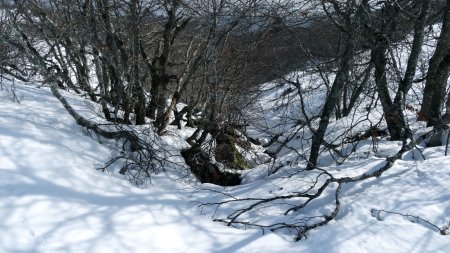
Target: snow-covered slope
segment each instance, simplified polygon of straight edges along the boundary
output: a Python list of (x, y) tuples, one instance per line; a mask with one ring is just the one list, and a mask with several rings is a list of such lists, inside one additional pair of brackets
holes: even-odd
[[(223, 195), (214, 195), (207, 191), (197, 191), (197, 186), (172, 179), (177, 175), (170, 172), (152, 176), (152, 184), (146, 189), (135, 188), (118, 175), (99, 172), (95, 168), (108, 160), (112, 147), (100, 144), (90, 137), (79, 127), (47, 89), (18, 85), (16, 91), (21, 103), (11, 101), (11, 93), (5, 84), (0, 91), (0, 252), (221, 252), (423, 252), (450, 252), (450, 237), (441, 235), (431, 226), (400, 215), (372, 212), (373, 209), (416, 215), (442, 227), (450, 223), (450, 157), (443, 156), (445, 147), (428, 148), (424, 152), (426, 161), (414, 161), (410, 153), (379, 178), (346, 185), (342, 190), (341, 209), (336, 220), (309, 233), (308, 239), (293, 243), (273, 233), (262, 234), (260, 230), (239, 230), (212, 222), (209, 215), (201, 215), (200, 210), (195, 208), (196, 201), (216, 201), (222, 199)], [(223, 191), (236, 196), (266, 197), (289, 191), (307, 181), (299, 177), (280, 177), (278, 173), (266, 178), (268, 165), (262, 165), (246, 174), (246, 185), (226, 188), (208, 185), (201, 187)], [(371, 155), (368, 159), (354, 159), (341, 166), (333, 166), (326, 168), (336, 175), (356, 175), (380, 165), (384, 160)], [(64, 93), (78, 111), (95, 111), (95, 106), (80, 98)], [(283, 168), (280, 173), (294, 171), (303, 165), (291, 163)], [(202, 209), (203, 213), (213, 214), (214, 210)], [(271, 220), (270, 213), (259, 213)], [(315, 205), (320, 209), (328, 209), (325, 202), (323, 207)], [(396, 146), (394, 142), (384, 147)]]
[[(108, 252), (256, 252), (266, 251), (275, 252), (282, 252), (294, 245), (272, 234), (262, 237), (260, 231), (232, 229), (213, 222), (208, 217), (200, 215), (188, 199), (189, 186), (170, 179), (163, 174), (154, 176), (152, 180), (153, 185), (144, 190), (131, 186), (126, 180), (94, 170), (98, 165), (106, 162), (110, 154), (110, 150), (84, 134), (82, 130), (46, 88), (37, 89), (33, 87), (18, 85), (17, 93), (21, 104), (12, 101), (6, 85), (0, 92), (0, 252)], [(89, 103), (71, 96), (71, 103), (79, 109), (93, 108)]]

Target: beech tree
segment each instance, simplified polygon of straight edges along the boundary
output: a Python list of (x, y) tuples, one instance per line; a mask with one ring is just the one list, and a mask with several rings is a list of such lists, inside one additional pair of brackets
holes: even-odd
[(422, 105), (418, 114), (419, 116), (419, 120), (427, 121), (428, 126), (435, 126), (439, 124), (441, 120), (441, 110), (445, 97), (448, 77), (450, 72), (450, 1), (446, 1), (446, 3), (441, 20), (442, 24), (441, 30), (434, 53), (430, 60), (426, 80), (426, 84), (423, 93)]
[(313, 131), (312, 141), (308, 167), (313, 169), (317, 164), (317, 160), (319, 156), (320, 146), (323, 144), (324, 138), (328, 125), (342, 93), (345, 84), (348, 80), (349, 73), (353, 66), (353, 60), (359, 44), (362, 30), (363, 21), (365, 10), (364, 10), (369, 0), (365, 0), (360, 3), (352, 1), (341, 2), (332, 0), (333, 1), (322, 1), (324, 10), (327, 14), (342, 31), (343, 40), (343, 50), (340, 56), (339, 64), (333, 84), (324, 104), (320, 117), (319, 125), (317, 129)]
[[(344, 46), (336, 76), (321, 113), (318, 130), (314, 130), (309, 162), (311, 167), (315, 166), (326, 129), (335, 109), (339, 105), (340, 97), (343, 93), (345, 84), (349, 81), (349, 73), (353, 65), (355, 53), (362, 50), (362, 46), (367, 40), (371, 47), (371, 57), (370, 61), (374, 67), (374, 77), (378, 93), (383, 109), (391, 140), (406, 140), (409, 136), (409, 131), (403, 113), (406, 96), (412, 86), (424, 38), (424, 30), (428, 21), (431, 1), (424, 0), (419, 2), (413, 1), (364, 1), (358, 3), (351, 1), (344, 3), (336, 1), (324, 1), (324, 9), (332, 20), (342, 31), (344, 35)], [(397, 84), (395, 98), (391, 99), (387, 76), (388, 54), (397, 41), (406, 38), (407, 31), (411, 30), (408, 26), (412, 27), (414, 35), (406, 69), (401, 80)], [(413, 18), (406, 15), (410, 13), (414, 13)], [(331, 12), (327, 4), (333, 8)], [(370, 73), (370, 65), (366, 73)]]
[[(380, 10), (371, 11), (368, 5), (368, 17), (367, 27), (369, 27), (369, 37), (372, 45), (371, 56), (371, 60), (375, 66), (375, 70), (374, 77), (378, 93), (383, 109), (391, 138), (391, 140), (403, 140), (409, 137), (408, 129), (403, 113), (406, 96), (411, 88), (415, 74), (418, 61), (422, 48), (424, 37), (424, 30), (427, 23), (430, 9), (430, 0), (423, 0), (418, 3), (415, 1), (403, 1), (400, 3), (397, 1), (384, 1)], [(406, 34), (403, 30), (409, 31), (408, 27), (409, 23), (412, 23), (414, 35), (406, 69), (401, 80), (397, 80), (397, 84), (395, 98), (392, 100), (389, 90), (388, 80), (387, 76), (388, 54), (397, 41), (405, 38)], [(414, 13), (412, 20), (408, 17), (409, 13)]]

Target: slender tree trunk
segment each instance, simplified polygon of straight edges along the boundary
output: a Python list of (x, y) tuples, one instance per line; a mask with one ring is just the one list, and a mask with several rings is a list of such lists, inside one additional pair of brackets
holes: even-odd
[(102, 110), (107, 120), (110, 121), (112, 120), (111, 114), (106, 101), (110, 101), (109, 92), (109, 85), (108, 74), (102, 63), (100, 59), (100, 50), (98, 50), (98, 47), (101, 43), (98, 33), (97, 26), (95, 18), (95, 14), (94, 7), (92, 1), (89, 1), (88, 11), (89, 17), (89, 30), (91, 38), (92, 45), (93, 61), (95, 67), (95, 71), (100, 88), (100, 103), (102, 107)]
[(320, 118), (319, 127), (313, 134), (310, 155), (309, 159), (308, 168), (312, 169), (316, 166), (320, 150), (320, 147), (323, 141), (329, 122), (337, 103), (339, 102), (339, 96), (341, 96), (344, 84), (347, 80), (347, 74), (350, 70), (354, 55), (355, 47), (355, 37), (351, 34), (347, 34), (346, 43), (342, 58), (340, 62), (340, 66), (330, 92), (325, 102)]
[[(427, 23), (431, 5), (431, 0), (422, 0), (421, 6), (421, 10), (418, 18), (414, 24), (414, 36), (411, 51), (409, 55), (408, 61), (404, 77), (401, 81), (394, 100), (395, 104), (401, 103), (405, 104), (406, 94), (408, 93), (412, 86), (418, 63), (422, 49), (424, 39), (425, 35), (425, 27)], [(403, 101), (399, 101), (402, 97)]]
[(177, 13), (180, 2), (179, 0), (171, 0), (169, 6), (171, 6), (167, 10), (167, 20), (164, 27), (161, 44), (157, 49), (156, 52), (157, 57), (153, 59), (150, 65), (152, 82), (151, 80), (151, 99), (147, 113), (150, 118), (155, 120), (153, 125), (156, 127), (160, 126), (164, 114), (166, 101), (164, 96), (164, 92), (169, 82), (169, 76), (167, 72), (168, 64), (171, 54), (171, 46), (174, 38), (177, 25), (180, 20), (177, 16)]
[[(429, 126), (435, 125), (439, 121), (440, 115), (440, 111), (445, 94), (446, 93), (441, 91), (443, 86), (445, 90), (446, 81), (441, 77), (448, 75), (449, 70), (445, 65), (446, 58), (450, 49), (450, 0), (446, 0), (446, 5), (444, 10), (441, 33), (440, 33), (434, 54), (430, 60), (426, 80), (426, 84), (423, 93), (422, 105), (418, 115), (419, 120), (427, 121)], [(442, 103), (439, 105), (436, 103)]]
[(433, 79), (431, 84), (433, 84), (434, 88), (432, 99), (429, 106), (428, 121), (428, 126), (438, 126), (441, 122), (441, 112), (444, 102), (447, 83), (450, 71), (450, 53), (448, 53), (439, 65), (438, 70)]
[(450, 124), (450, 90), (449, 88), (449, 93), (447, 94), (447, 98), (445, 106), (446, 111), (442, 119), (443, 123), (446, 124)]
[(166, 127), (168, 126), (170, 119), (171, 114), (174, 110), (181, 96), (180, 92), (176, 91), (175, 92), (172, 97), (171, 103), (170, 104), (164, 113), (161, 117), (160, 124), (158, 127), (158, 134), (161, 135), (162, 135)]
[(344, 15), (343, 17), (345, 25), (344, 37), (343, 41), (344, 45), (344, 49), (341, 58), (336, 76), (321, 113), (318, 129), (313, 132), (311, 148), (307, 169), (313, 169), (317, 164), (320, 151), (320, 147), (323, 142), (328, 125), (338, 102), (339, 102), (345, 84), (348, 80), (348, 74), (352, 67), (356, 48), (360, 35), (365, 11), (364, 7), (369, 2), (365, 0), (357, 6), (356, 14), (353, 16), (348, 13), (343, 13), (334, 1), (335, 9), (340, 15)]
[(406, 123), (403, 111), (406, 95), (412, 86), (413, 79), (415, 74), (418, 61), (422, 48), (424, 37), (424, 31), (430, 8), (430, 0), (422, 0), (420, 14), (414, 24), (414, 37), (411, 52), (410, 52), (407, 66), (404, 78), (400, 82), (394, 100), (390, 97), (386, 74), (387, 59), (386, 55), (389, 49), (389, 40), (391, 33), (396, 31), (398, 25), (395, 15), (398, 15), (398, 8), (387, 4), (382, 11), (386, 13), (386, 20), (383, 20), (383, 33), (374, 32), (374, 45), (372, 50), (371, 59), (375, 67), (375, 80), (379, 97), (382, 105), (391, 140), (405, 140), (409, 135), (409, 130)]
[(156, 116), (158, 108), (158, 102), (160, 99), (160, 83), (159, 79), (157, 75), (152, 74), (151, 85), (151, 99), (149, 105), (147, 109), (147, 116), (151, 119), (156, 120)]
[[(342, 116), (345, 117), (349, 116), (351, 112), (362, 93), (365, 88), (366, 88), (371, 76), (371, 72), (373, 69), (373, 64), (369, 64), (369, 65), (364, 72), (364, 76), (363, 79), (360, 84), (356, 87), (352, 93), (348, 103), (343, 103), (343, 105)], [(346, 101), (346, 99), (344, 96), (344, 101)]]
[(131, 69), (129, 89), (135, 100), (134, 105), (134, 110), (136, 118), (135, 121), (136, 125), (140, 125), (145, 124), (145, 118), (146, 114), (145, 109), (145, 99), (144, 90), (140, 81), (140, 71), (139, 67), (140, 53), (140, 44), (139, 33), (140, 35), (138, 20), (138, 10), (139, 0), (132, 0), (131, 5), (130, 13), (131, 15), (130, 20), (132, 35), (132, 39), (130, 43), (132, 63)]
[(124, 113), (123, 120), (124, 123), (130, 123), (129, 118), (131, 111), (130, 102), (125, 90), (124, 79), (124, 68), (126, 63), (123, 54), (123, 50), (120, 45), (123, 44), (120, 40), (116, 33), (110, 17), (110, 6), (108, 0), (99, 0), (97, 1), (101, 22), (102, 20), (102, 26), (105, 30), (105, 56), (108, 63), (108, 72), (112, 86), (111, 88), (112, 102), (115, 103), (114, 115), (114, 119), (118, 121), (118, 115), (119, 109), (122, 109)]

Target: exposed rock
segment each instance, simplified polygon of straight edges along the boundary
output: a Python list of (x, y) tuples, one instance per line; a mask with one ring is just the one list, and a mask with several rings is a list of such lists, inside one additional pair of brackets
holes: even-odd
[(203, 151), (198, 148), (194, 147), (182, 151), (181, 154), (185, 160), (187, 165), (189, 165), (194, 175), (203, 183), (210, 183), (223, 186), (230, 186), (239, 185), (241, 182), (240, 175), (235, 173), (224, 172), (220, 170), (218, 166), (212, 162), (209, 156)]

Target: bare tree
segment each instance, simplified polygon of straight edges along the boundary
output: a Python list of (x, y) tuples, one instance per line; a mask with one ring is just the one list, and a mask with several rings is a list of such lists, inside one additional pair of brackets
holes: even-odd
[(418, 114), (419, 116), (419, 120), (427, 121), (429, 126), (437, 126), (441, 119), (441, 109), (444, 102), (446, 85), (450, 70), (450, 56), (449, 52), (450, 48), (450, 1), (446, 1), (446, 3), (442, 17), (442, 26), (439, 38), (438, 38), (435, 51), (429, 62), (429, 66), (426, 78), (426, 84), (424, 89), (422, 105)]
[[(328, 15), (343, 31), (343, 50), (340, 57), (339, 66), (333, 83), (330, 91), (325, 101), (320, 117), (319, 125), (317, 129), (313, 131), (313, 135), (308, 167), (313, 168), (316, 166), (321, 144), (323, 143), (324, 136), (329, 123), (344, 88), (344, 84), (347, 82), (349, 73), (353, 66), (353, 61), (361, 35), (363, 21), (365, 9), (364, 9), (368, 2), (369, 1), (365, 0), (358, 4), (353, 1), (346, 1), (344, 4), (337, 1), (322, 1), (324, 10)], [(334, 14), (330, 13), (330, 8), (332, 8)], [(353, 11), (357, 14), (352, 15)]]
[[(424, 38), (424, 30), (427, 23), (430, 9), (430, 1), (425, 0), (420, 2), (420, 4), (417, 8), (413, 3), (406, 2), (402, 5), (406, 7), (412, 4), (411, 9), (405, 14), (405, 8), (400, 6), (400, 3), (393, 1), (384, 2), (383, 6), (379, 12), (372, 12), (368, 13), (368, 26), (371, 30), (369, 35), (372, 44), (371, 59), (375, 66), (375, 71), (374, 75), (379, 97), (382, 105), (389, 131), (392, 140), (402, 140), (409, 137), (408, 130), (403, 113), (404, 105), (407, 94), (411, 88), (416, 69), (421, 51)], [(402, 25), (401, 21), (406, 22), (411, 18), (402, 16), (411, 13), (418, 13), (413, 18), (414, 24), (413, 28), (414, 36), (404, 77), (399, 81), (396, 90), (395, 98), (392, 100), (389, 90), (387, 75), (388, 54), (395, 42), (405, 37), (404, 31), (400, 32), (400, 28), (408, 30), (408, 23)], [(415, 9), (419, 10), (414, 12)]]

